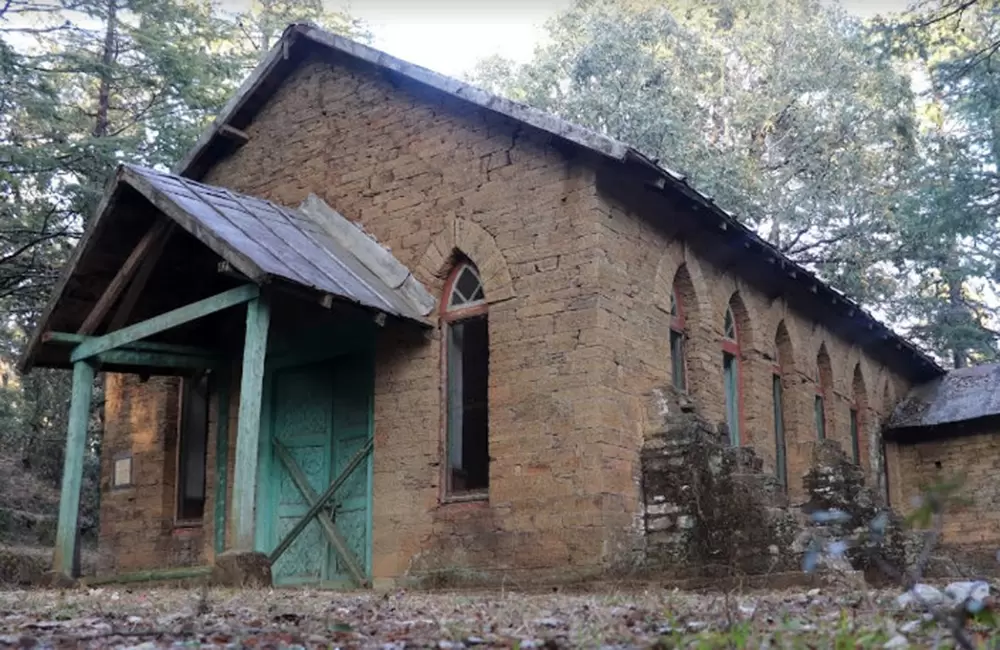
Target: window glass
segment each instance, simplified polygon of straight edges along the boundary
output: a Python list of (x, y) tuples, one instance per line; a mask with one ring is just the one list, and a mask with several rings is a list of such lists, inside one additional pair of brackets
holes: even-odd
[(466, 262), (454, 272), (444, 320), (445, 332), (447, 427), (447, 491), (452, 494), (473, 494), (487, 491), (489, 486), (488, 409), (489, 358), (488, 318), (481, 281), (474, 267)]

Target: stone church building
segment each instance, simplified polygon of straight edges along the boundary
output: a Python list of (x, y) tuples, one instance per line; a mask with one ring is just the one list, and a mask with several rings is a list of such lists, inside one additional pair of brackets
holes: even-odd
[(942, 381), (943, 368), (846, 297), (788, 259), (673, 172), (624, 144), (307, 25), (292, 25), (172, 174), (124, 164), (116, 173), (29, 346), (21, 366), (73, 368), (74, 383), (54, 570), (68, 577), (75, 549), (81, 469), (94, 372), (104, 372), (100, 545), (102, 574), (219, 565), (232, 558), (266, 558), (275, 585), (378, 585), (449, 579), (515, 584), (605, 577), (641, 556), (646, 514), (640, 456), (645, 440), (679, 404), (724, 427), (733, 446), (751, 447), (793, 503), (803, 498), (802, 480), (818, 440), (835, 440), (877, 489), (899, 504), (922, 457), (905, 436), (882, 440), (881, 428), (910, 387)]

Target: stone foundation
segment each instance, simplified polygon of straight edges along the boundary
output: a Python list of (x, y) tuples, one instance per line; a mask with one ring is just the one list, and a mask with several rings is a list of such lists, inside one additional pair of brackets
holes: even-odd
[(726, 432), (713, 429), (694, 414), (685, 413), (666, 422), (663, 430), (649, 437), (642, 452), (642, 463), (646, 565), (670, 577), (755, 575), (798, 569), (798, 560), (788, 551), (798, 529), (795, 515), (787, 509), (787, 500), (776, 478), (762, 471), (762, 462), (749, 447), (730, 447)]

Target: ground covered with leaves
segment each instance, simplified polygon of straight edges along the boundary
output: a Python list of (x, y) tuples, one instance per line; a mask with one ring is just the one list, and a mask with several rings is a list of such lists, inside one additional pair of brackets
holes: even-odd
[(148, 649), (166, 647), (236, 648), (490, 648), (665, 648), (764, 647), (783, 648), (932, 647), (938, 639), (949, 648), (949, 635), (924, 621), (918, 612), (899, 608), (896, 591), (807, 590), (697, 594), (665, 589), (606, 591), (599, 594), (443, 593), (402, 592), (350, 594), (309, 590), (257, 590), (105, 588), (64, 591), (0, 591), (0, 647), (111, 647)]

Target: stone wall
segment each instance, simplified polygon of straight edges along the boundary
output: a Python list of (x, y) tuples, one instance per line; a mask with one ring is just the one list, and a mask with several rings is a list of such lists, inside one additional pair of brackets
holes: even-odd
[(592, 164), (545, 135), (416, 84), (355, 62), (314, 60), (297, 69), (246, 128), (250, 142), (208, 172), (205, 181), (295, 206), (312, 192), (376, 237), (433, 292), (439, 295), (457, 253), (468, 256), (482, 272), (489, 309), (490, 355), (490, 492), (488, 502), (452, 503), (443, 495), (442, 464), (444, 436), (440, 329), (423, 334), (399, 325), (384, 328), (376, 345), (373, 572), (377, 584), (403, 578), (529, 581), (581, 577), (599, 573), (638, 534), (635, 518), (638, 493), (633, 462), (607, 456), (606, 445), (615, 444), (637, 459), (639, 443), (613, 405), (618, 396), (601, 377), (616, 371), (597, 326), (596, 193)]
[(641, 454), (645, 543), (643, 566), (658, 575), (674, 578), (717, 577), (774, 573), (799, 569), (799, 558), (790, 551), (799, 526), (794, 512), (787, 507), (787, 498), (774, 476), (762, 470), (762, 462), (749, 447), (731, 447), (725, 428), (714, 428), (690, 409), (675, 409), (660, 429), (647, 438)]
[(869, 357), (857, 345), (832, 333), (823, 324), (803, 316), (785, 300), (706, 260), (702, 242), (684, 240), (671, 225), (671, 211), (678, 210), (643, 187), (641, 179), (627, 178), (607, 169), (599, 174), (600, 199), (598, 240), (600, 295), (597, 308), (602, 338), (613, 360), (614, 370), (601, 376), (616, 393), (615, 420), (624, 423), (620, 462), (637, 462), (629, 450), (639, 447), (644, 434), (658, 427), (656, 410), (642, 407), (656, 401), (656, 390), (671, 380), (671, 357), (669, 342), (671, 293), (676, 281), (685, 312), (688, 394), (711, 424), (724, 420), (722, 354), (723, 318), (728, 305), (732, 305), (739, 333), (743, 415), (740, 444), (752, 446), (768, 470), (774, 472), (776, 454), (772, 378), (777, 368), (782, 377), (784, 423), (790, 498), (800, 503), (805, 497), (801, 481), (809, 467), (817, 437), (813, 405), (819, 383), (818, 357), (824, 349), (830, 361), (830, 383), (826, 398), (826, 436), (851, 450), (849, 416), (852, 405), (857, 405), (861, 422), (861, 462), (873, 482), (882, 463), (879, 429), (908, 385), (904, 378)]
[(902, 512), (908, 512), (926, 488), (934, 484), (959, 478), (964, 481), (957, 496), (965, 500), (965, 504), (952, 506), (946, 511), (942, 539), (946, 545), (968, 548), (972, 553), (978, 548), (985, 548), (992, 557), (1000, 546), (1000, 484), (997, 480), (997, 473), (1000, 469), (1000, 422), (994, 420), (951, 426), (949, 431), (941, 432), (937, 439), (898, 444), (898, 464), (894, 473), (890, 472), (893, 502)]
[[(209, 564), (214, 558), (216, 461), (216, 437), (218, 418), (218, 391), (213, 388), (210, 394), (206, 468), (206, 501), (201, 522), (187, 521), (180, 526), (176, 520), (177, 435), (181, 379), (174, 377), (154, 377), (144, 380), (140, 376), (108, 373), (105, 377), (105, 427), (102, 445), (100, 530), (98, 545), (100, 560), (97, 568), (101, 575), (147, 569)], [(128, 454), (132, 457), (132, 486), (114, 487), (112, 480), (114, 459)], [(230, 393), (229, 449), (234, 449), (238, 395)], [(233, 476), (234, 454), (228, 453), (228, 476)], [(233, 382), (238, 385), (238, 372)]]

